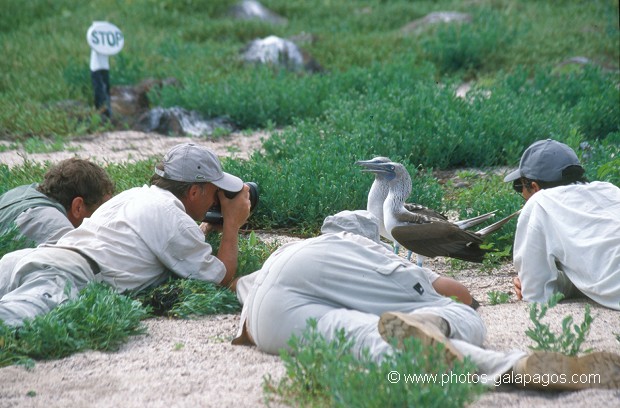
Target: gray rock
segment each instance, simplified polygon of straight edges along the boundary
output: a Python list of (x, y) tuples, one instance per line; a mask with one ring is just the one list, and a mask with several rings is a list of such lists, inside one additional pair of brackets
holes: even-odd
[(434, 12), (429, 14), (422, 18), (415, 20), (412, 22), (401, 28), (401, 32), (408, 34), (418, 34), (428, 27), (434, 25), (441, 23), (470, 23), (472, 20), (472, 16), (467, 13), (444, 11), (442, 12)]
[(198, 112), (188, 110), (178, 107), (167, 108), (157, 107), (150, 110), (141, 116), (138, 126), (139, 130), (146, 132), (154, 132), (166, 135), (181, 135), (204, 136), (211, 136), (216, 129), (223, 129), (228, 133), (233, 131), (234, 127), (228, 120), (223, 118), (207, 119), (203, 118)]
[(301, 51), (296, 44), (291, 41), (280, 38), (276, 36), (270, 36), (263, 39), (255, 39), (247, 46), (242, 55), (243, 60), (250, 63), (256, 63), (282, 67), (294, 71), (299, 71), (304, 69), (304, 57)]
[(287, 23), (286, 19), (269, 10), (263, 6), (260, 2), (252, 0), (244, 0), (230, 8), (229, 14), (236, 19), (247, 20), (259, 20), (268, 22), (274, 24), (282, 25)]

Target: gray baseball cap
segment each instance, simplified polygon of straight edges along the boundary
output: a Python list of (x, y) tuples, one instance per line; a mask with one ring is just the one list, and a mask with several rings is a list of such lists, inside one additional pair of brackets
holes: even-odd
[(222, 171), (221, 164), (216, 154), (209, 149), (192, 143), (184, 143), (175, 146), (168, 151), (163, 158), (163, 171), (155, 167), (155, 173), (163, 178), (176, 181), (194, 183), (209, 182), (224, 190), (234, 192), (240, 191), (243, 187), (243, 181), (239, 178), (228, 173)]
[(505, 182), (510, 182), (518, 179), (522, 177), (532, 180), (554, 182), (562, 180), (562, 171), (572, 165), (581, 165), (577, 156), (573, 149), (563, 143), (550, 139), (536, 141), (526, 149), (521, 158), (519, 168), (507, 175), (504, 179)]

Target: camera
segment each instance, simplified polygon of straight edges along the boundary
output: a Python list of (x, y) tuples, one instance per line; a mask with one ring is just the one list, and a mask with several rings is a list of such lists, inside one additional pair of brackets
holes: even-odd
[[(221, 213), (221, 208), (219, 204), (213, 206), (205, 215), (203, 221), (212, 224), (223, 224), (223, 217)], [(258, 204), (259, 200), (259, 191), (258, 184), (254, 182), (248, 182), (243, 183), (249, 187), (249, 197), (251, 206), (250, 209), (250, 213), (252, 213)], [(239, 192), (224, 191), (225, 196), (230, 199), (234, 198)]]

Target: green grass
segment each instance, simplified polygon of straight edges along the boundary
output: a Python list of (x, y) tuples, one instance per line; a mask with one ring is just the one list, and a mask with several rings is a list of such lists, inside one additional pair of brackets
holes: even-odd
[[(276, 26), (260, 22), (235, 21), (228, 17), (227, 10), (235, 1), (192, 0), (177, 2), (162, 0), (139, 0), (126, 3), (104, 0), (92, 4), (69, 0), (59, 1), (33, 0), (24, 5), (15, 0), (1, 0), (0, 6), (4, 12), (0, 18), (0, 39), (4, 57), (0, 62), (0, 135), (16, 140), (30, 137), (68, 136), (73, 137), (103, 128), (93, 111), (81, 111), (76, 119), (57, 105), (61, 101), (74, 100), (88, 107), (92, 102), (88, 70), (89, 51), (84, 34), (93, 20), (107, 19), (122, 29), (126, 38), (124, 51), (111, 59), (112, 85), (134, 84), (148, 77), (177, 77), (185, 87), (167, 90), (160, 101), (165, 105), (177, 104), (209, 114), (224, 112), (235, 117), (241, 127), (262, 126), (269, 118), (275, 123), (293, 123), (295, 118), (319, 118), (328, 99), (341, 100), (357, 88), (347, 82), (341, 88), (333, 85), (355, 70), (360, 74), (357, 84), (373, 81), (373, 66), (387, 67), (408, 60), (404, 75), (430, 63), (435, 67), (435, 80), (483, 79), (490, 82), (503, 72), (512, 72), (519, 66), (551, 68), (570, 57), (585, 56), (606, 69), (618, 69), (619, 45), (617, 22), (618, 4), (612, 0), (551, 2), (486, 0), (471, 5), (456, 1), (356, 0), (343, 3), (330, 1), (273, 0), (262, 2), (265, 6), (287, 18), (289, 24)], [(312, 33), (314, 40), (303, 47), (325, 68), (326, 74), (317, 77), (261, 74), (239, 62), (239, 52), (251, 39), (273, 35), (290, 37), (301, 33)], [(434, 26), (418, 34), (402, 34), (400, 28), (430, 12), (450, 10), (472, 13), (472, 24)]]

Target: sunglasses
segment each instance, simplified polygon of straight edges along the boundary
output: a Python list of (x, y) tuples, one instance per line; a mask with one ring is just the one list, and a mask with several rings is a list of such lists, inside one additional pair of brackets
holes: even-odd
[(523, 184), (521, 179), (518, 179), (513, 181), (513, 188), (517, 193), (521, 194), (523, 190)]
[(523, 182), (523, 179), (518, 179), (513, 181), (513, 188), (516, 192), (520, 194), (523, 192), (523, 188), (525, 187), (529, 189), (531, 188), (531, 182), (529, 181)]

